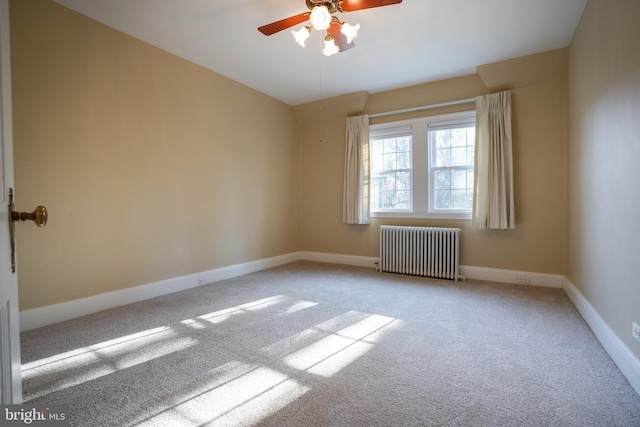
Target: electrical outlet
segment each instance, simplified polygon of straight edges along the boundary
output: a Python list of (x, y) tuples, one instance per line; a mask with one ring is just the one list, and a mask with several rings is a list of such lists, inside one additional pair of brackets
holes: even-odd
[(530, 277), (528, 276), (518, 276), (517, 279), (517, 283), (522, 284), (530, 284)]
[(206, 279), (204, 278), (198, 278), (198, 285), (201, 286), (206, 284)]
[(636, 339), (640, 341), (640, 326), (634, 322), (632, 324), (632, 334)]

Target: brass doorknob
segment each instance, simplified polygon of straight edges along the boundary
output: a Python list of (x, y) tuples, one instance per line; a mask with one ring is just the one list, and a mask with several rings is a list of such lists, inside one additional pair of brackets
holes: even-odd
[(11, 266), (13, 274), (16, 270), (15, 241), (15, 221), (23, 221), (30, 220), (34, 222), (38, 227), (42, 227), (46, 225), (48, 217), (47, 209), (43, 206), (38, 206), (32, 213), (22, 212), (14, 212), (14, 198), (13, 189), (9, 187), (8, 196), (9, 200), (8, 209), (8, 218), (10, 238), (11, 256)]
[(30, 220), (34, 222), (38, 227), (42, 227), (46, 225), (48, 217), (47, 209), (43, 206), (37, 206), (34, 211), (30, 213), (24, 212), (12, 212), (12, 221), (23, 221)]

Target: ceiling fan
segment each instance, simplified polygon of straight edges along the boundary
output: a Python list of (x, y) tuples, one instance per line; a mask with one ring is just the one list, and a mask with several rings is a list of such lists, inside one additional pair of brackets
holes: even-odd
[(357, 35), (360, 25), (356, 24), (355, 26), (342, 22), (331, 14), (338, 12), (349, 12), (401, 3), (403, 0), (305, 0), (307, 6), (310, 11), (262, 26), (257, 29), (262, 33), (268, 36), (310, 20), (311, 26), (306, 26), (297, 31), (292, 30), (292, 34), (300, 46), (304, 47), (306, 39), (310, 36), (312, 28), (318, 31), (328, 31), (325, 40), (325, 47), (321, 52), (327, 56), (350, 49), (354, 46), (353, 40)]

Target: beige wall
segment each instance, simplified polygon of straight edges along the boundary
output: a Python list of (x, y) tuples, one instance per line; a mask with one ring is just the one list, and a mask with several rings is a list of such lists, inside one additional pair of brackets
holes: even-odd
[(39, 203), (48, 207), (51, 221), (43, 230), (28, 224), (18, 224), (19, 285), (21, 310), (29, 309), (221, 267), (299, 251), (299, 159), (297, 125), (292, 107), (98, 23), (47, 0), (10, 1), (15, 167), (15, 181), (18, 209), (31, 210)]
[[(462, 227), (461, 263), (465, 265), (546, 273), (561, 274), (565, 272), (566, 220), (567, 106), (566, 99), (567, 49), (545, 53), (478, 67), (478, 74), (375, 94), (357, 93), (297, 106), (295, 110), (300, 124), (301, 176), (301, 235), (303, 250), (365, 256), (377, 256), (379, 225), (384, 224), (408, 224)], [(517, 213), (517, 228), (511, 231), (489, 231), (472, 229), (468, 220), (396, 220), (374, 218), (371, 225), (347, 225), (342, 223), (342, 202), (345, 120), (346, 115), (392, 111), (469, 98), (505, 89), (512, 89), (513, 111), (515, 190)], [(466, 105), (430, 110), (428, 114), (436, 114), (473, 107)], [(378, 118), (371, 121), (394, 120), (409, 117), (405, 115)]]
[[(565, 274), (636, 356), (640, 358), (640, 343), (630, 337), (631, 322), (640, 323), (640, 290), (634, 267), (640, 258), (639, 194), (640, 124), (640, 3), (635, 0), (590, 0), (569, 48), (478, 67), (477, 74), (370, 95), (365, 91), (292, 107), (93, 21), (47, 0), (10, 0), (16, 205), (23, 211), (44, 203), (50, 211), (50, 223), (42, 230), (27, 224), (18, 224), (20, 309), (29, 309), (301, 250), (377, 257), (379, 225), (383, 223), (455, 226), (463, 228), (462, 265)], [(341, 223), (345, 116), (363, 113), (376, 113), (456, 100), (506, 89), (513, 90), (514, 151), (517, 228), (512, 231), (483, 231), (471, 229), (469, 221), (374, 219), (369, 227)], [(431, 110), (428, 115), (466, 109), (465, 105)], [(419, 115), (415, 114), (374, 119), (378, 122)]]
[(640, 3), (636, 0), (589, 0), (570, 46), (569, 77), (569, 122), (570, 156), (568, 235), (568, 278), (582, 293), (608, 325), (633, 353), (640, 358), (640, 343), (631, 337), (632, 322), (640, 323), (640, 286), (636, 268), (640, 259), (640, 193), (637, 188), (640, 181), (640, 67)]
[[(51, 222), (44, 230), (24, 224), (19, 226), (20, 289), (21, 309), (28, 309), (300, 250), (377, 257), (379, 224), (386, 223), (463, 227), (462, 260), (463, 265), (560, 274), (566, 271), (567, 49), (479, 66), (477, 74), (375, 94), (360, 92), (292, 107), (95, 22), (47, 0), (13, 1), (11, 7), (16, 185), (19, 209), (30, 209), (41, 203), (50, 208)], [(374, 219), (370, 226), (344, 225), (342, 216), (345, 116), (381, 112), (461, 99), (505, 89), (513, 90), (514, 150), (517, 228), (511, 231), (472, 230), (469, 221)], [(473, 104), (431, 110), (429, 115), (470, 108)], [(402, 115), (374, 119), (378, 121), (408, 118)]]

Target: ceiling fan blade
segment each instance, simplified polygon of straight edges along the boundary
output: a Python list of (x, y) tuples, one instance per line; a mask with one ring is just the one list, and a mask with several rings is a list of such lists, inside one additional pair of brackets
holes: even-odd
[(258, 30), (265, 35), (269, 36), (278, 32), (302, 23), (309, 19), (310, 12), (306, 12), (301, 14), (297, 15), (278, 21), (259, 27)]
[(347, 12), (355, 11), (365, 9), (391, 5), (398, 4), (402, 2), (402, 0), (343, 0), (341, 3), (341, 7), (342, 11)]
[(336, 45), (339, 49), (339, 52), (343, 52), (355, 46), (353, 42), (347, 44), (347, 37), (342, 33), (340, 29), (340, 25), (334, 22), (327, 31), (333, 38)]

